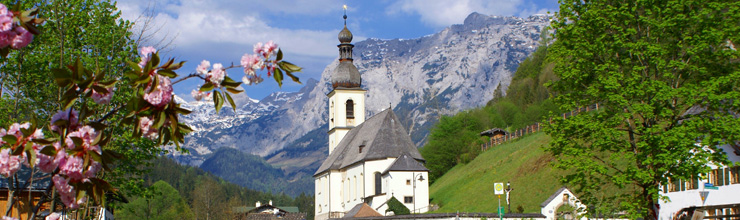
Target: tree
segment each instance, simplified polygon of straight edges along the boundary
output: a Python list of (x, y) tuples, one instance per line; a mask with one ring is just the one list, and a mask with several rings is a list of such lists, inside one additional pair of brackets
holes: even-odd
[[(563, 110), (570, 110), (598, 103), (599, 110), (564, 119), (556, 117), (546, 131), (552, 138), (548, 151), (557, 157), (557, 167), (574, 171), (563, 179), (574, 187), (585, 204), (596, 204), (598, 200), (619, 204), (630, 218), (655, 219), (657, 215), (652, 207), (660, 199), (659, 188), (671, 180), (687, 180), (708, 172), (711, 164), (727, 164), (726, 154), (716, 146), (740, 140), (740, 119), (734, 115), (740, 112), (740, 53), (735, 49), (740, 38), (740, 1), (673, 0), (657, 1), (595, 1), (563, 0), (552, 24), (555, 41), (550, 51), (556, 62), (555, 73), (561, 79), (550, 84), (558, 94), (555, 100)], [(597, 192), (607, 184), (625, 189), (616, 196), (599, 196)]]
[(216, 181), (205, 177), (199, 179), (195, 189), (191, 192), (193, 201), (192, 206), (196, 219), (212, 220), (213, 219), (227, 219), (231, 216), (226, 216), (227, 210), (225, 209), (230, 209), (231, 207), (226, 206), (226, 198), (222, 189)]
[(137, 198), (126, 204), (122, 205), (120, 211), (116, 213), (116, 217), (122, 219), (193, 219), (193, 214), (185, 200), (180, 196), (177, 190), (167, 183), (160, 180), (149, 187), (148, 195)]
[[(0, 97), (2, 103), (13, 102), (13, 110), (8, 111), (4, 104), (0, 110), (9, 117), (0, 117), (0, 157), (6, 158), (0, 164), (0, 174), (12, 181), (18, 177), (14, 174), (24, 166), (45, 173), (52, 182), (40, 201), (36, 202), (29, 218), (34, 218), (42, 204), (51, 201), (52, 212), (57, 207), (53, 202), (58, 195), (66, 209), (74, 210), (81, 206), (104, 205), (106, 193), (121, 194), (110, 181), (131, 178), (115, 172), (115, 168), (127, 167), (136, 174), (143, 166), (129, 161), (117, 164), (113, 162), (130, 152), (134, 161), (145, 161), (163, 151), (156, 146), (176, 145), (178, 150), (186, 134), (193, 130), (179, 121), (179, 116), (190, 114), (189, 110), (181, 108), (172, 97), (173, 85), (185, 79), (198, 78), (204, 81), (202, 86), (191, 93), (197, 99), (212, 97), (218, 113), (225, 102), (236, 108), (230, 94), (240, 93), (241, 82), (234, 81), (226, 74), (228, 69), (243, 68), (245, 75), (242, 79), (246, 85), (262, 82), (260, 71), (265, 70), (281, 87), (284, 75), (300, 83), (294, 73), (301, 71), (300, 67), (283, 60), (283, 53), (273, 41), (255, 44), (254, 54), (244, 54), (239, 65), (224, 66), (203, 60), (195, 72), (179, 78), (176, 72), (184, 63), (171, 59), (160, 59), (155, 47), (141, 47), (138, 62), (131, 61), (135, 47), (130, 40), (126, 22), (117, 23), (118, 13), (109, 1), (54, 1), (28, 4), (0, 5), (0, 61), (5, 62), (1, 65), (0, 86), (8, 84), (13, 96)], [(57, 38), (51, 37), (37, 48), (27, 46), (41, 33), (39, 29), (58, 34)], [(37, 8), (21, 12), (25, 7), (37, 7), (46, 10), (52, 18), (46, 23), (39, 16)], [(17, 194), (17, 189), (10, 189), (9, 204), (14, 204), (13, 199)], [(48, 60), (48, 54), (58, 55), (58, 62)], [(47, 51), (42, 48), (58, 48), (58, 53)], [(6, 216), (14, 205), (8, 205)]]

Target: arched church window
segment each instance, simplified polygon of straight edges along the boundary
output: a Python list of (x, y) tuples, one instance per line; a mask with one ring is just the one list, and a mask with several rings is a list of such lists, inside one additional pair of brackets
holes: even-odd
[(347, 119), (354, 119), (354, 103), (351, 99), (346, 102), (346, 115)]
[(378, 195), (382, 193), (382, 183), (381, 174), (379, 172), (375, 172), (375, 195)]

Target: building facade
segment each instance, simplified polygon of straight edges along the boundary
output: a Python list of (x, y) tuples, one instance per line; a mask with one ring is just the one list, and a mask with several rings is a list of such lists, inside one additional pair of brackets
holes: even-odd
[(345, 16), (345, 26), (338, 36), (339, 42), (340, 62), (331, 77), (333, 90), (327, 95), (329, 99), (329, 155), (314, 175), (315, 181), (315, 219), (340, 218), (355, 207), (366, 205), (384, 215), (388, 207), (386, 203), (391, 197), (395, 197), (414, 213), (422, 213), (427, 211), (429, 206), (428, 179), (428, 170), (424, 166), (424, 160), (397, 117), (390, 108), (381, 112), (366, 120), (365, 113), (365, 90), (361, 88), (361, 75), (352, 62), (352, 33), (347, 29)]
[[(667, 197), (668, 201), (661, 199), (659, 209), (659, 219), (663, 220), (674, 219), (698, 219), (710, 217), (722, 219), (721, 216), (730, 217), (727, 219), (740, 219), (740, 166), (733, 164), (729, 165), (712, 165), (713, 171), (688, 181), (674, 181), (661, 187), (661, 195)], [(740, 163), (740, 147), (729, 145), (719, 146), (726, 153), (729, 160), (733, 163)]]

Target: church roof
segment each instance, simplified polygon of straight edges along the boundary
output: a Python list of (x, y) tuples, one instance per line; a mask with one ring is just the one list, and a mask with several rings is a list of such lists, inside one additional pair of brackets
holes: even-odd
[(384, 173), (386, 173), (390, 171), (429, 171), (424, 165), (415, 159), (414, 159), (406, 154), (403, 154), (394, 161), (391, 165)]
[(365, 203), (361, 203), (359, 204), (358, 204), (345, 214), (343, 218), (352, 218), (371, 217), (377, 217), (384, 216), (375, 210)]
[(411, 140), (408, 134), (393, 111), (390, 108), (377, 114), (351, 130), (347, 133), (337, 146), (319, 168), (315, 174), (316, 175), (332, 169), (341, 169), (357, 163), (372, 160), (401, 157), (401, 155), (405, 154), (416, 160), (424, 160), (417, 148)]

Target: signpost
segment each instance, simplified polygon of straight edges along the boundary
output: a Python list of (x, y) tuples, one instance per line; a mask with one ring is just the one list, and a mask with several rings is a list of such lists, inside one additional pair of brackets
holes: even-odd
[(498, 197), (498, 211), (500, 219), (503, 220), (504, 211), (500, 201), (502, 193), (503, 195), (504, 193), (504, 184), (502, 183), (494, 183), (494, 192)]

